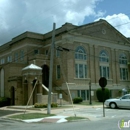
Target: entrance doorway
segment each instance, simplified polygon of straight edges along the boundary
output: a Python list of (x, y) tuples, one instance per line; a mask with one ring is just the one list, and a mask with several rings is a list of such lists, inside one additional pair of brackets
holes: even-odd
[(15, 89), (12, 85), (11, 90), (11, 105), (15, 105)]
[(43, 65), (42, 70), (42, 82), (48, 89), (49, 85), (49, 67), (47, 65)]

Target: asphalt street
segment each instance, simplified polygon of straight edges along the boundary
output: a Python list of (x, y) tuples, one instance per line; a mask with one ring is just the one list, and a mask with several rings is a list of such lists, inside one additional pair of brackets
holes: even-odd
[[(75, 109), (75, 111), (72, 110), (74, 109), (66, 110), (65, 110), (60, 113), (57, 114), (62, 115), (72, 115), (76, 114), (76, 116), (80, 116), (89, 118), (91, 121), (94, 120), (100, 120), (104, 119), (103, 114), (103, 108), (101, 107), (95, 107), (97, 108), (90, 107), (92, 108), (87, 108)], [(105, 108), (105, 117), (106, 119), (119, 118), (121, 119), (126, 117), (130, 118), (130, 109), (115, 109)]]
[[(105, 117), (103, 117), (103, 110), (101, 106), (99, 107), (76, 107), (76, 110), (75, 108), (74, 112), (72, 108), (70, 108), (59, 110), (55, 109), (56, 112), (57, 110), (57, 115), (69, 115), (73, 116), (75, 110), (76, 117), (77, 116), (81, 116), (89, 118), (90, 120), (85, 121), (71, 122), (58, 124), (56, 123), (25, 123), (23, 122), (6, 119), (3, 119), (2, 117), (9, 114), (18, 113), (22, 111), (14, 110), (0, 110), (0, 130), (38, 130), (42, 129), (47, 130), (47, 129), (52, 130), (74, 130), (119, 130), (118, 125), (120, 125), (119, 123), (122, 119), (126, 121), (129, 121), (130, 119), (129, 109), (112, 109), (106, 108), (105, 111)], [(124, 128), (120, 129), (122, 130)], [(124, 129), (126, 129), (125, 127)], [(130, 130), (130, 127), (129, 128)]]
[(11, 110), (0, 110), (0, 117), (8, 115), (17, 113), (21, 113), (23, 111)]
[[(110, 119), (105, 119), (101, 121), (100, 120), (94, 121), (83, 121), (77, 122), (63, 123), (59, 124), (53, 123), (28, 123), (18, 122), (7, 120), (6, 120), (2, 122), (0, 122), (0, 130), (119, 130), (118, 123), (118, 121), (121, 119), (119, 118), (114, 118)], [(124, 129), (126, 129), (125, 127)]]

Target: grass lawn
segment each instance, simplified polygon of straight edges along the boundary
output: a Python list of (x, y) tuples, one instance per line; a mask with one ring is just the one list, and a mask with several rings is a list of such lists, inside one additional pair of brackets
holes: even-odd
[[(29, 119), (42, 118), (52, 116), (54, 116), (54, 114), (46, 115), (48, 114), (38, 113), (28, 113), (24, 114), (21, 114), (8, 117), (10, 118), (24, 120)], [(89, 118), (81, 117), (71, 116), (73, 117), (67, 117), (66, 120), (70, 121), (74, 121), (83, 119), (87, 119)]]
[(74, 121), (83, 119), (87, 119), (89, 118), (81, 117), (77, 117), (73, 116), (71, 117), (67, 117), (66, 120), (70, 121)]
[[(92, 104), (91, 105), (102, 105), (104, 103), (97, 101), (92, 101)], [(90, 105), (90, 103), (89, 101), (83, 101), (85, 102), (81, 102), (80, 105)]]
[(25, 113), (27, 114), (22, 114), (11, 116), (9, 116), (9, 118), (18, 119), (24, 120), (29, 119), (42, 118), (52, 116), (54, 116), (54, 114), (50, 114), (50, 115), (42, 113)]

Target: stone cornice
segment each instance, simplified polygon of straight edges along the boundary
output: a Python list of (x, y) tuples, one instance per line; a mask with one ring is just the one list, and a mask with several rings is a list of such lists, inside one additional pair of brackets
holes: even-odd
[(112, 41), (105, 39), (106, 40), (103, 39), (94, 37), (81, 35), (73, 34), (65, 34), (63, 38), (64, 40), (65, 38), (67, 42), (67, 39), (71, 40), (72, 42), (76, 41), (74, 42), (82, 42), (82, 43), (94, 45), (99, 46), (103, 46), (108, 47), (114, 49), (126, 50), (129, 51), (130, 50), (130, 46), (128, 45), (116, 43)]

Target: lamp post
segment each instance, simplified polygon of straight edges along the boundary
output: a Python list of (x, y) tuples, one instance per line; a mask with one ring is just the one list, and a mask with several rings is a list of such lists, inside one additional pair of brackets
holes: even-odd
[(91, 97), (91, 81), (90, 79), (89, 86), (89, 91), (90, 95), (89, 93), (90, 97), (89, 95), (90, 99), (89, 102), (90, 100), (89, 104), (91, 105), (92, 104)]

